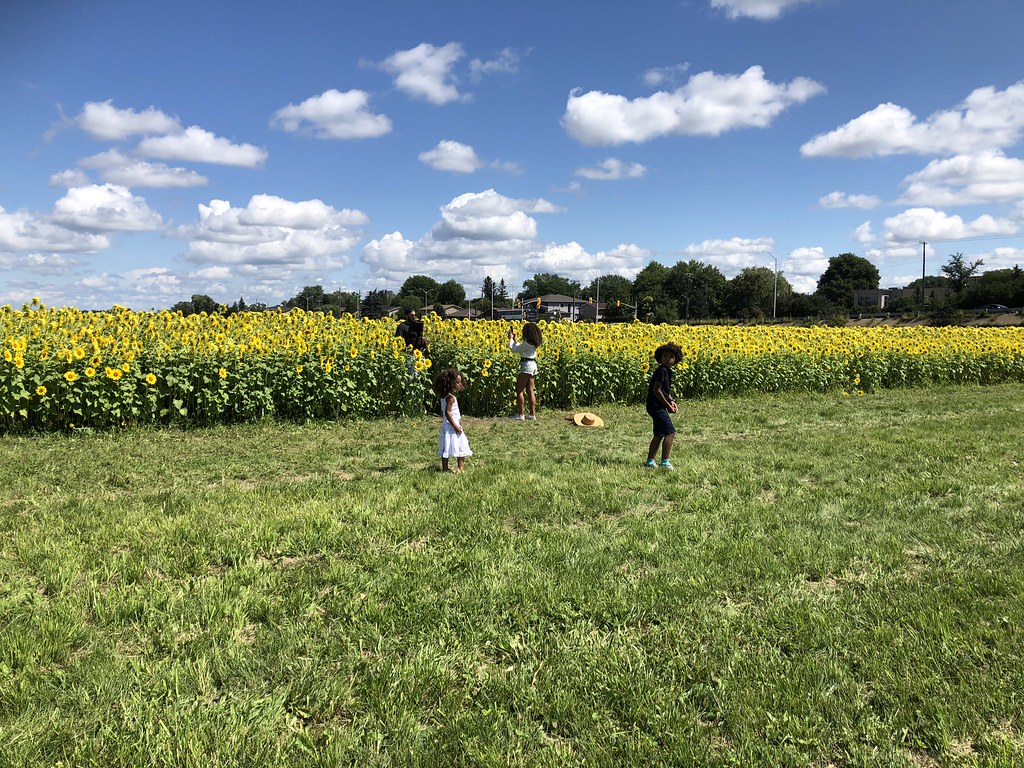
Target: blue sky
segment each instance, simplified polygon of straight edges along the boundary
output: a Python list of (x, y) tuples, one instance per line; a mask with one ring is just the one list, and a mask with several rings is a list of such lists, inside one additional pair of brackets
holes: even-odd
[(927, 241), (927, 274), (936, 274), (954, 251), (985, 262), (983, 270), (1024, 264), (1024, 59), (1020, 45), (1024, 6), (1019, 0), (752, 0), (519, 1), (209, 2), (7, 0), (0, 9), (0, 304), (20, 305), (36, 296), (53, 306), (163, 308), (201, 292), (219, 300), (276, 303), (315, 283), (329, 290), (397, 289), (411, 273), (459, 281), (473, 297), (487, 274), (517, 290), (536, 272), (553, 272), (587, 283), (597, 274), (633, 275), (648, 263), (696, 259), (719, 267), (728, 278), (747, 266), (777, 266), (798, 291), (812, 291), (830, 256), (852, 251), (876, 263), (884, 286), (902, 285), (922, 274), (921, 241)]

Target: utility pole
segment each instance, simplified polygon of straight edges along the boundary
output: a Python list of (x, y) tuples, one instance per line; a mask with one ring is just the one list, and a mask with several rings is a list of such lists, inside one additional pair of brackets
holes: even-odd
[(920, 307), (922, 311), (924, 310), (925, 300), (925, 283), (926, 261), (926, 241), (920, 241), (922, 248), (922, 275), (921, 282), (920, 303)]
[(763, 253), (768, 255), (774, 261), (774, 280), (773, 303), (773, 320), (777, 319), (777, 300), (778, 278), (778, 265), (777, 258), (769, 250), (764, 250)]

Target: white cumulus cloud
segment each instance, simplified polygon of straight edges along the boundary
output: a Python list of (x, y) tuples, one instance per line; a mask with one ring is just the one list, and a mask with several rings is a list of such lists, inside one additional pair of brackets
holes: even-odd
[(67, 169), (51, 175), (49, 182), (51, 186), (60, 187), (72, 187), (85, 186), (92, 183), (87, 174), (79, 168), (74, 169)]
[(810, 2), (813, 0), (711, 0), (711, 7), (725, 10), (728, 18), (733, 19), (747, 17), (762, 20), (772, 20), (777, 18), (785, 11), (792, 7)]
[(575, 171), (576, 176), (593, 180), (619, 180), (627, 178), (638, 178), (646, 175), (647, 169), (644, 165), (637, 163), (626, 163), (616, 158), (607, 158), (596, 166), (581, 168)]
[(142, 140), (136, 150), (143, 155), (160, 159), (207, 163), (252, 168), (260, 167), (267, 159), (267, 151), (250, 144), (235, 144), (197, 126), (191, 126), (180, 134), (151, 137)]
[(729, 239), (713, 239), (690, 245), (683, 249), (683, 253), (689, 257), (717, 267), (728, 277), (731, 277), (746, 267), (769, 265), (773, 269), (774, 265), (764, 251), (771, 251), (775, 242), (770, 238), (748, 238), (734, 237)]
[(282, 265), (312, 269), (317, 266), (334, 268), (348, 262), (344, 257), (362, 236), (360, 227), (368, 222), (363, 212), (347, 209), (337, 210), (317, 200), (295, 202), (269, 195), (254, 195), (245, 208), (232, 207), (228, 201), (212, 199), (209, 205), (199, 204), (199, 220), (193, 225), (179, 229), (177, 234), (190, 241), (187, 258), (195, 263), (254, 267), (258, 265)]
[[(558, 212), (560, 208), (543, 199), (511, 199), (489, 188), (487, 191), (461, 194), (440, 209), (441, 218), (426, 235), (416, 240), (405, 239), (399, 231), (370, 242), (363, 250), (363, 260), (377, 277), (391, 282), (404, 280), (410, 274), (429, 274), (438, 279), (449, 278), (464, 279), (466, 275), (490, 275), (493, 279), (511, 281), (516, 277), (515, 268), (528, 253), (537, 249), (537, 223), (532, 214)], [(467, 291), (475, 290), (477, 286), (468, 285)]]
[(482, 193), (469, 193), (458, 196), (441, 209), (442, 220), (433, 227), (432, 235), (435, 240), (469, 239), (474, 240), (533, 240), (537, 235), (537, 221), (529, 216), (523, 204), (500, 195), (493, 190), (487, 190)]
[(834, 191), (819, 198), (819, 204), (822, 208), (831, 209), (847, 208), (870, 209), (878, 206), (881, 202), (880, 198), (871, 195), (859, 194), (850, 194), (838, 191)]
[(104, 102), (89, 102), (84, 105), (82, 111), (75, 119), (75, 123), (95, 139), (118, 141), (137, 135), (170, 134), (180, 132), (181, 126), (177, 119), (169, 116), (152, 106), (140, 112), (130, 109), (119, 109), (113, 106), (111, 99)]
[(465, 54), (462, 46), (454, 42), (438, 47), (425, 42), (411, 49), (397, 52), (388, 57), (381, 65), (384, 70), (395, 76), (395, 86), (414, 98), (424, 100), (438, 105), (465, 99), (454, 82), (453, 67)]
[(471, 77), (478, 82), (482, 76), (490, 74), (517, 74), (523, 53), (511, 48), (506, 48), (499, 52), (495, 59), (485, 61), (480, 59), (471, 60), (470, 67)]
[(55, 203), (51, 216), (54, 221), (65, 227), (99, 232), (120, 231), (147, 231), (159, 229), (163, 224), (161, 216), (150, 208), (144, 198), (132, 194), (128, 188), (118, 185), (104, 184), (70, 188), (64, 196)]
[(819, 277), (828, 268), (828, 259), (822, 247), (798, 247), (779, 260), (779, 270), (797, 293), (812, 293), (816, 290)]
[(651, 258), (650, 251), (634, 244), (621, 244), (614, 249), (590, 254), (578, 243), (574, 241), (566, 244), (550, 244), (529, 253), (524, 258), (522, 264), (527, 273), (551, 273), (582, 282), (586, 282), (595, 272), (600, 275), (615, 274), (632, 280), (636, 275)]
[(79, 165), (85, 168), (98, 170), (101, 177), (105, 182), (128, 187), (175, 188), (187, 188), (206, 185), (209, 181), (206, 177), (192, 170), (178, 167), (171, 167), (161, 163), (152, 163), (127, 156), (115, 149), (79, 160)]
[(645, 72), (643, 76), (643, 81), (648, 87), (657, 88), (674, 84), (682, 74), (688, 70), (690, 65), (687, 62), (682, 64), (665, 67), (659, 67), (650, 69)]
[(432, 149), (419, 154), (419, 160), (437, 170), (459, 173), (471, 173), (484, 165), (471, 146), (452, 140), (442, 140)]
[(936, 112), (922, 121), (904, 107), (891, 103), (882, 104), (830, 132), (818, 135), (801, 147), (801, 154), (810, 157), (836, 156), (853, 158), (907, 154), (968, 154), (1010, 147), (1019, 141), (1024, 130), (1024, 81), (1020, 81), (1002, 91), (989, 87), (977, 88), (965, 100), (952, 109)]
[(34, 213), (23, 211), (8, 213), (0, 206), (0, 252), (22, 252), (35, 251), (53, 253), (66, 253), (70, 252), (89, 253), (110, 248), (109, 238), (103, 234), (73, 230), (47, 220)]
[(765, 127), (789, 106), (802, 103), (826, 91), (822, 85), (808, 78), (800, 77), (784, 85), (766, 80), (762, 66), (752, 66), (740, 75), (721, 75), (708, 71), (693, 75), (687, 84), (672, 92), (660, 91), (649, 96), (634, 99), (598, 91), (570, 93), (562, 123), (569, 135), (578, 142), (589, 145), (606, 145), (645, 141), (669, 135), (697, 135), (716, 136), (728, 131), (748, 127)]
[(989, 215), (982, 215), (972, 221), (966, 222), (958, 215), (953, 215), (928, 207), (909, 209), (895, 216), (886, 219), (884, 223), (884, 237), (887, 242), (897, 244), (921, 241), (950, 240), (981, 236), (1015, 234), (1019, 227), (1012, 221), (1005, 219), (997, 219)]
[(900, 201), (905, 204), (943, 206), (993, 203), (1024, 199), (1024, 159), (1006, 157), (1002, 152), (993, 150), (972, 155), (960, 155), (930, 162), (924, 169), (906, 177), (903, 181), (906, 190)]
[(855, 229), (851, 237), (858, 242), (864, 244), (873, 243), (876, 239), (870, 221), (865, 221)]
[(272, 116), (270, 123), (271, 127), (293, 133), (305, 133), (321, 139), (358, 139), (379, 137), (392, 131), (392, 122), (387, 116), (374, 114), (368, 110), (369, 95), (363, 90), (351, 90), (346, 92), (330, 89), (319, 95), (311, 97), (297, 105), (291, 104), (276, 111)]

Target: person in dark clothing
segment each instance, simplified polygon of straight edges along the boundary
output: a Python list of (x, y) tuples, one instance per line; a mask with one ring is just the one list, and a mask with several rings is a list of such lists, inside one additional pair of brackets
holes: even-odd
[(655, 459), (660, 444), (662, 450), (660, 466), (665, 469), (672, 470), (670, 456), (675, 433), (675, 429), (669, 414), (678, 412), (678, 407), (671, 393), (671, 387), (673, 375), (671, 368), (681, 359), (682, 353), (678, 345), (670, 343), (658, 347), (654, 354), (655, 359), (659, 364), (657, 369), (652, 373), (647, 396), (646, 409), (653, 421), (653, 434), (645, 467), (656, 467)]
[(398, 326), (396, 330), (396, 336), (402, 338), (406, 346), (414, 350), (420, 350), (423, 356), (428, 356), (429, 349), (427, 341), (423, 334), (424, 324), (417, 317), (416, 309), (405, 309), (404, 319)]

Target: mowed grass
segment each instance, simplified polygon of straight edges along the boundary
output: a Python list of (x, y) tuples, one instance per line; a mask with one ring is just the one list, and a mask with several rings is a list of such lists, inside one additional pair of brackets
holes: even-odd
[(641, 468), (651, 428), (642, 408), (602, 407), (606, 429), (581, 429), (542, 409), (539, 423), (465, 418), (474, 454), (461, 477), (436, 472), (437, 418), (0, 438), (0, 766), (540, 766), (605, 765), (1010, 766), (1024, 764), (1024, 467), (1024, 385), (891, 391), (859, 397), (799, 395), (686, 402), (676, 416), (675, 473)]

